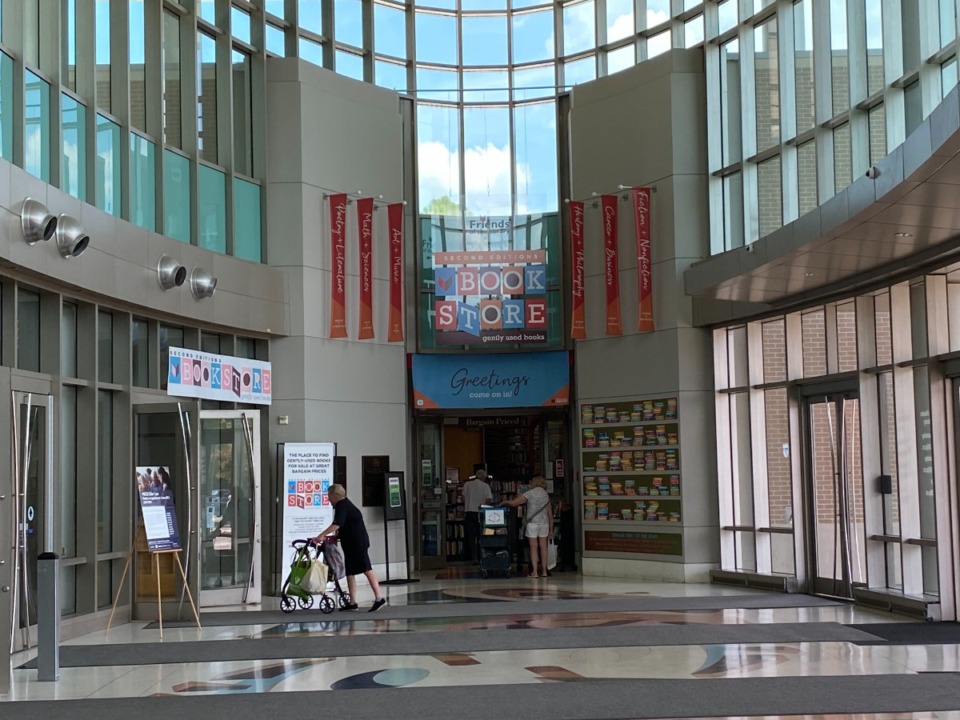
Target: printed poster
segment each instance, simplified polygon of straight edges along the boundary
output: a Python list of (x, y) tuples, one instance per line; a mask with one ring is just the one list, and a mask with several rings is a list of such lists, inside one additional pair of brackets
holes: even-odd
[(181, 548), (170, 475), (168, 466), (138, 466), (136, 470), (136, 481), (148, 549), (152, 552), (177, 550)]
[(331, 523), (333, 518), (333, 509), (326, 494), (333, 482), (334, 459), (336, 455), (336, 443), (286, 443), (283, 447), (283, 509), (282, 540), (284, 551), (289, 550), (294, 539), (308, 539), (314, 537)]

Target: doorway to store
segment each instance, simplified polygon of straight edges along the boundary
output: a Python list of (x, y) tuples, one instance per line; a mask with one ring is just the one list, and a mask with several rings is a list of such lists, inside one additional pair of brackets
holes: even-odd
[(864, 515), (864, 488), (861, 455), (860, 402), (855, 390), (808, 395), (803, 398), (805, 446), (804, 488), (809, 543), (810, 593), (853, 600), (855, 587), (865, 586), (867, 578)]

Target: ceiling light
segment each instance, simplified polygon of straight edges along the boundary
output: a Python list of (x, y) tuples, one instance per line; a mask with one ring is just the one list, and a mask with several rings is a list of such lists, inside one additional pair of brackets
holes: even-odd
[(191, 292), (196, 300), (212, 297), (216, 289), (217, 279), (208, 272), (196, 266), (190, 274), (190, 284)]
[(806, 272), (802, 275), (805, 277), (813, 277), (817, 274), (813, 272)]
[(47, 208), (44, 204), (27, 196), (23, 201), (21, 209), (21, 229), (24, 240), (31, 245), (41, 240), (45, 241), (50, 239), (57, 230), (57, 219)]
[(913, 237), (913, 234), (908, 232), (898, 232), (894, 233), (895, 237)]
[(161, 255), (158, 262), (157, 268), (158, 280), (160, 285), (163, 290), (169, 290), (175, 287), (179, 287), (185, 282), (187, 275), (187, 269), (176, 260), (166, 255)]
[(61, 256), (65, 258), (77, 257), (82, 254), (89, 244), (90, 238), (78, 221), (71, 216), (62, 213), (58, 219), (56, 231), (56, 243)]

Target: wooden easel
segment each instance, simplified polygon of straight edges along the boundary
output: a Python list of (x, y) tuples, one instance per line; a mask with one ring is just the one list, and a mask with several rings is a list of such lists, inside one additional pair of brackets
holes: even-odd
[[(162, 597), (161, 593), (159, 556), (165, 554), (174, 554), (196, 622), (198, 630), (202, 630), (196, 606), (193, 600), (183, 565), (180, 558), (181, 549), (149, 551), (152, 555), (157, 578), (158, 620), (161, 640), (163, 636), (162, 613)], [(137, 544), (143, 525), (138, 523), (138, 528), (130, 548), (105, 632), (105, 636), (112, 625), (112, 621), (133, 556), (137, 548)]]

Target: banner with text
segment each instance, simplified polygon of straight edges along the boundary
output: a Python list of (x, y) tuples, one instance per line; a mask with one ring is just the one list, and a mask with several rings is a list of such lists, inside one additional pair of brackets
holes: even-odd
[(601, 200), (604, 253), (604, 273), (606, 292), (606, 336), (618, 336), (622, 334), (619, 283), (618, 238), (618, 195), (602, 195)]
[(584, 201), (569, 201), (569, 217), (571, 237), (571, 280), (572, 308), (571, 339), (586, 339), (585, 320), (584, 275), (584, 238), (583, 231)]
[(326, 495), (333, 481), (334, 463), (336, 452), (336, 443), (284, 443), (283, 448), (283, 506), (282, 539), (283, 552), (287, 553), (294, 539), (310, 539), (327, 527), (333, 520), (333, 508)]
[(509, 354), (449, 355), (415, 354), (412, 358), (412, 375), (416, 409), (453, 408), (478, 408), (489, 409), (550, 406), (563, 406), (569, 404), (569, 387), (570, 377), (569, 358), (566, 351)]
[(330, 338), (347, 338), (346, 319), (346, 296), (345, 292), (346, 280), (346, 246), (347, 198), (346, 194), (334, 194), (329, 197), (329, 212), (331, 263), (330, 269), (331, 275)]
[(390, 273), (389, 280), (388, 342), (400, 342), (404, 341), (403, 322), (403, 213), (404, 203), (396, 203), (388, 206), (387, 210), (388, 218), (388, 233)]
[(374, 337), (373, 316), (372, 306), (373, 300), (373, 269), (372, 265), (373, 223), (374, 200), (371, 198), (359, 198), (356, 203), (357, 208), (360, 272), (359, 282), (360, 286), (359, 321), (358, 339), (370, 339)]
[(172, 485), (168, 466), (137, 466), (136, 471), (136, 481), (148, 550), (152, 552), (161, 552), (181, 549), (181, 545), (172, 490)]
[(652, 332), (654, 328), (652, 286), (651, 226), (650, 221), (651, 189), (647, 187), (635, 187), (632, 192), (634, 209), (637, 252), (638, 294), (638, 331), (643, 332)]
[(272, 371), (270, 362), (221, 355), (194, 350), (173, 347), (169, 349), (167, 395), (230, 402), (270, 405), (272, 396)]

